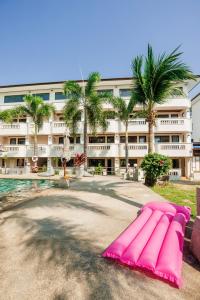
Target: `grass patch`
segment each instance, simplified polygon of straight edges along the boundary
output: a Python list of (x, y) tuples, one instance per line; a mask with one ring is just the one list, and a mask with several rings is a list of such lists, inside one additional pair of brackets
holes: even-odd
[(191, 217), (195, 219), (196, 213), (196, 186), (190, 186), (186, 185), (169, 183), (165, 186), (161, 186), (157, 185), (152, 188), (153, 191), (159, 194), (168, 200), (179, 205), (188, 206), (191, 208)]

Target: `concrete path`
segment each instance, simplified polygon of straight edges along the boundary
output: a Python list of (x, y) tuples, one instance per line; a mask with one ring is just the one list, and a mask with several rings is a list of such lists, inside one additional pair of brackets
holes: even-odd
[(88, 178), (72, 183), (71, 189), (66, 191), (55, 189), (43, 191), (36, 198), (32, 199), (12, 210), (0, 214), (0, 300), (40, 300), (89, 299), (93, 300), (98, 299), (107, 300), (128, 299), (153, 300), (157, 299), (168, 300), (200, 299), (200, 272), (184, 262), (183, 270), (184, 289), (178, 290), (158, 280), (154, 280), (139, 272), (101, 258), (101, 253), (135, 217), (139, 209), (145, 202), (163, 199), (139, 183), (125, 182), (115, 177), (96, 177)]

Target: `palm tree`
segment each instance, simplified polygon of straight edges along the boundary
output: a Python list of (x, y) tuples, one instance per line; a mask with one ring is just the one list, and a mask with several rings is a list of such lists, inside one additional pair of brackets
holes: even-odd
[(129, 157), (128, 152), (128, 127), (130, 119), (130, 114), (134, 114), (134, 117), (138, 116), (136, 112), (133, 112), (134, 106), (135, 108), (136, 103), (135, 99), (131, 97), (131, 98), (128, 103), (127, 100), (118, 97), (116, 98), (111, 99), (111, 102), (115, 110), (116, 115), (119, 119), (119, 120), (123, 122), (125, 127), (125, 152), (126, 170), (127, 173), (128, 169), (128, 161)]
[(32, 120), (34, 124), (34, 145), (33, 156), (37, 156), (37, 138), (38, 132), (41, 128), (45, 119), (48, 119), (54, 111), (55, 110), (53, 105), (51, 104), (45, 103), (43, 99), (41, 97), (33, 95), (26, 95), (24, 98), (24, 105), (21, 105), (17, 107), (16, 108), (12, 114), (20, 116), (21, 115), (26, 115), (32, 118)]
[(89, 75), (86, 84), (85, 84), (84, 80), (82, 88), (77, 82), (73, 81), (69, 81), (65, 82), (64, 87), (64, 93), (69, 99), (66, 103), (64, 109), (64, 119), (67, 125), (74, 136), (76, 135), (78, 121), (80, 120), (81, 111), (83, 111), (84, 117), (84, 133), (83, 131), (84, 139), (84, 152), (86, 159), (84, 165), (84, 169), (87, 170), (87, 161), (88, 127), (94, 135), (98, 126), (106, 130), (107, 124), (106, 117), (103, 112), (103, 104), (106, 100), (108, 94), (104, 93), (98, 93), (96, 90), (96, 86), (101, 78), (99, 72), (94, 72)]
[(143, 58), (143, 56), (138, 56), (133, 60), (132, 64), (132, 68), (134, 85), (132, 91), (132, 98), (136, 99), (138, 103), (142, 103), (144, 110), (144, 115), (148, 124), (148, 151), (149, 153), (153, 152), (154, 136), (153, 130), (155, 125), (156, 114), (155, 105), (164, 103), (170, 97), (176, 95), (183, 95), (183, 91), (178, 87), (178, 83), (179, 83), (185, 80), (192, 79), (194, 80), (194, 76), (188, 66), (180, 60), (182, 53), (178, 51), (179, 47), (174, 50), (169, 54), (163, 53), (157, 57), (154, 55), (152, 47), (148, 45), (147, 57)]

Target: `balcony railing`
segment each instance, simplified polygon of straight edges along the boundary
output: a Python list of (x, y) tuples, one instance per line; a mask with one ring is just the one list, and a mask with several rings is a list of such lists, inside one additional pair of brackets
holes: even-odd
[(163, 154), (172, 157), (191, 157), (192, 155), (192, 145), (189, 143), (171, 143), (173, 144), (167, 143), (158, 143), (160, 144), (155, 144), (155, 151), (161, 154)]

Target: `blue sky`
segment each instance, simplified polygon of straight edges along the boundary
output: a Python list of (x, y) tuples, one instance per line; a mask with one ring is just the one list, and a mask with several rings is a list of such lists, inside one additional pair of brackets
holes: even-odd
[(6, 84), (47, 81), (55, 81), (80, 78), (80, 67), (85, 78), (92, 71), (99, 71), (103, 77), (122, 77), (131, 75), (131, 60), (138, 54), (145, 54), (148, 42), (151, 43), (156, 52), (169, 51), (181, 44), (184, 52), (183, 58), (196, 74), (200, 74), (200, 0), (194, 0), (98, 0), (0, 0), (0, 14), (1, 18), (0, 35), (0, 85)]

